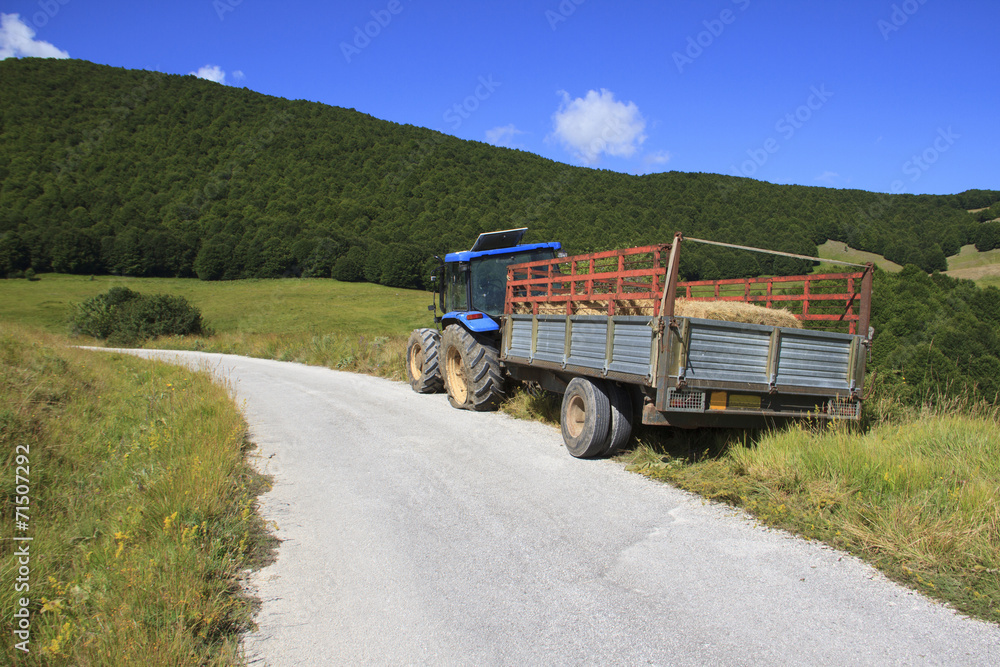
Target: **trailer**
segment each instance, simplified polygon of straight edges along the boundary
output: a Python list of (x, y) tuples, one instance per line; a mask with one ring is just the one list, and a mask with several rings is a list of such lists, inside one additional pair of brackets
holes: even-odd
[[(629, 439), (634, 422), (683, 428), (714, 427), (749, 428), (806, 418), (819, 421), (859, 420), (867, 359), (873, 335), (870, 324), (873, 265), (851, 265), (861, 272), (686, 282), (678, 281), (679, 256), (684, 242), (717, 243), (675, 235), (672, 243), (574, 256), (559, 256), (557, 244), (493, 247), (490, 255), (447, 256), (441, 293), (443, 333), (438, 337), (429, 329), (415, 331), (408, 349), (408, 374), (416, 391), (428, 386), (424, 365), (432, 357), (439, 370), (431, 384), (447, 391), (453, 406), (470, 409), (494, 409), (502, 399), (507, 379), (536, 384), (563, 395), (560, 426), (569, 453), (580, 458), (610, 456)], [(685, 316), (679, 307), (700, 302), (714, 304), (739, 302), (793, 313), (790, 326)], [(503, 283), (502, 312), (468, 309), (478, 301), (466, 288), (465, 310), (451, 308), (457, 301), (444, 296), (472, 283), (480, 257), (491, 257), (492, 277), (477, 284), (486, 288), (477, 303), (487, 304), (486, 293)], [(505, 280), (499, 282), (494, 274), (498, 265), (506, 267)], [(510, 239), (525, 230), (498, 232)], [(752, 252), (775, 252), (734, 245)]]

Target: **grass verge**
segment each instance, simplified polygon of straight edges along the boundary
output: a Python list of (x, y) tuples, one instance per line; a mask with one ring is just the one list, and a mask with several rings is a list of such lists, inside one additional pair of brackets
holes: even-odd
[[(15, 536), (31, 536), (31, 541), (4, 540), (0, 549), (0, 595), (5, 657), (20, 664), (55, 665), (228, 665), (240, 662), (239, 635), (251, 625), (251, 601), (241, 594), (240, 573), (267, 557), (271, 539), (255, 510), (256, 497), (267, 484), (246, 462), (246, 425), (225, 389), (183, 368), (122, 356), (71, 349), (60, 339), (8, 324), (0, 324), (0, 449), (5, 459), (0, 514)], [(29, 653), (18, 650), (15, 621), (23, 599), (28, 601)], [(22, 567), (24, 544), (30, 549), (28, 573)]]
[(850, 552), (871, 563), (893, 579), (978, 618), (1000, 624), (1000, 417), (996, 408), (972, 407), (951, 403), (876, 424), (865, 433), (847, 426), (815, 430), (800, 426), (758, 434), (708, 433), (686, 436), (675, 432), (646, 441), (622, 456), (629, 470), (744, 509), (761, 522)]

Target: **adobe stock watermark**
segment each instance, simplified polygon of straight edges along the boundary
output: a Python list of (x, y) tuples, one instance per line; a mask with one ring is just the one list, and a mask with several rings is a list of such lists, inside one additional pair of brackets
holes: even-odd
[(16, 557), (17, 574), (13, 588), (15, 595), (11, 599), (16, 601), (16, 610), (13, 615), (14, 635), (21, 641), (14, 644), (16, 649), (24, 653), (30, 653), (31, 625), (30, 598), (25, 596), (30, 593), (32, 562), (31, 542), (34, 538), (29, 535), (32, 488), (32, 482), (30, 476), (30, 444), (20, 444), (15, 446), (15, 456), (8, 459), (17, 466), (14, 470), (14, 484), (8, 487), (15, 493), (10, 497), (14, 504), (15, 518), (14, 546), (12, 560)]
[(392, 21), (394, 16), (400, 15), (404, 8), (400, 0), (390, 0), (383, 10), (372, 10), (370, 14), (373, 20), (367, 22), (363, 26), (355, 26), (353, 39), (351, 42), (343, 41), (339, 45), (347, 63), (351, 63), (353, 57), (358, 55), (373, 42)]
[(927, 0), (906, 0), (900, 4), (892, 4), (892, 11), (888, 20), (881, 19), (877, 22), (877, 26), (886, 42), (893, 33), (899, 31), (909, 20), (912, 16), (916, 14), (923, 5), (926, 4)]
[(465, 119), (469, 118), (480, 107), (481, 103), (486, 101), (502, 83), (494, 80), (492, 74), (485, 77), (480, 76), (473, 94), (468, 96), (460, 103), (456, 103), (443, 113), (443, 121), (449, 123), (452, 131), (458, 130)]
[[(706, 49), (710, 48), (725, 31), (727, 26), (732, 25), (738, 19), (738, 14), (731, 9), (726, 9), (721, 11), (717, 18), (702, 21), (705, 30), (687, 38), (687, 45), (683, 52), (674, 50), (672, 57), (679, 73), (683, 74), (685, 67), (692, 64), (704, 53)], [(731, 0), (742, 12), (749, 8), (752, 0)]]
[[(909, 176), (909, 183), (915, 183), (937, 163), (957, 142), (962, 137), (949, 126), (947, 129), (939, 127), (935, 138), (924, 150), (913, 155), (901, 165), (901, 170), (904, 175)], [(859, 217), (868, 222), (874, 222), (879, 219), (892, 204), (892, 196), (905, 193), (907, 183), (902, 179), (895, 179), (890, 184), (888, 193), (882, 193), (877, 201), (866, 209), (858, 209)]]
[(226, 13), (234, 11), (236, 7), (240, 5), (243, 0), (213, 0), (212, 6), (215, 10), (220, 21), (224, 21)]
[(545, 11), (545, 17), (554, 32), (560, 24), (568, 20), (568, 18), (574, 14), (579, 6), (583, 4), (586, 0), (562, 0), (555, 10), (550, 9)]
[(57, 15), (63, 6), (69, 4), (70, 0), (40, 0), (36, 3), (40, 10), (33, 13), (30, 19), (31, 26), (36, 29), (42, 28), (47, 25), (49, 21)]
[[(776, 132), (780, 133), (782, 140), (786, 142), (791, 140), (799, 130), (803, 128), (826, 103), (834, 94), (826, 88), (825, 84), (810, 87), (810, 94), (805, 102), (794, 110), (779, 118), (774, 127)], [(747, 150), (748, 159), (741, 163), (739, 167), (731, 165), (733, 175), (751, 177), (768, 162), (771, 156), (779, 152), (782, 145), (780, 140), (772, 136), (763, 142), (761, 147)]]

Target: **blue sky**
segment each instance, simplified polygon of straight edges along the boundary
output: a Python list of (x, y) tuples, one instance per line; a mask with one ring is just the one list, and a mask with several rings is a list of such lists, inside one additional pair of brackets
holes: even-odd
[(122, 67), (202, 76), (264, 93), (352, 108), (382, 119), (436, 129), (462, 138), (522, 149), (561, 162), (636, 174), (670, 170), (743, 175), (771, 182), (944, 195), (972, 188), (1000, 189), (1000, 62), (995, 37), (1000, 15), (997, 0), (711, 0), (707, 1), (569, 0), (364, 0), (348, 2), (241, 0), (176, 0), (156, 3), (85, 0), (1, 0), (0, 56), (65, 56)]

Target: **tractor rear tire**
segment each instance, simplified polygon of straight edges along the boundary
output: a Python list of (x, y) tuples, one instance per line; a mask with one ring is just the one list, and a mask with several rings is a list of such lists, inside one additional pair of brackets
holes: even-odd
[(503, 371), (500, 366), (498, 349), (489, 343), (478, 339), (459, 325), (450, 325), (445, 329), (441, 339), (441, 353), (444, 365), (444, 386), (451, 404), (454, 408), (478, 411), (495, 411), (505, 398)]
[(611, 408), (605, 382), (582, 377), (575, 377), (569, 383), (563, 398), (561, 410), (561, 430), (566, 447), (570, 454), (577, 458), (592, 458), (604, 455), (607, 450), (611, 419)]
[(440, 335), (435, 329), (423, 328), (412, 331), (407, 345), (406, 358), (406, 366), (408, 381), (415, 392), (425, 394), (443, 391), (443, 380), (440, 364)]
[(607, 382), (606, 386), (609, 399), (611, 419), (603, 456), (611, 457), (617, 454), (630, 437), (633, 425), (632, 399), (626, 389), (612, 382)]

